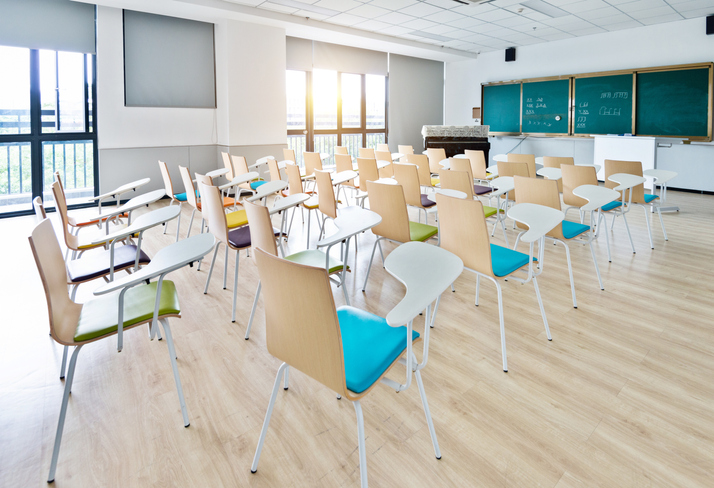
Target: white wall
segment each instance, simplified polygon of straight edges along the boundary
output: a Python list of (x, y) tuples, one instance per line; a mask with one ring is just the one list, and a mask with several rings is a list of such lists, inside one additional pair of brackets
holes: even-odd
[[(471, 108), (481, 106), (481, 83), (546, 76), (683, 64), (712, 61), (714, 57), (714, 36), (705, 35), (705, 18), (694, 19), (557, 41), (517, 48), (516, 62), (505, 62), (503, 51), (485, 53), (476, 60), (446, 63), (445, 125), (472, 125)], [(666, 139), (665, 143), (673, 143), (672, 148), (658, 148), (657, 163), (659, 168), (677, 171), (680, 175), (670, 183), (675, 187), (714, 191), (714, 144), (691, 146), (681, 145), (678, 140)], [(557, 139), (528, 137), (515, 152), (533, 152), (537, 155), (565, 155), (592, 159), (592, 140), (579, 138)], [(520, 141), (514, 138), (491, 138), (492, 154), (506, 152)]]

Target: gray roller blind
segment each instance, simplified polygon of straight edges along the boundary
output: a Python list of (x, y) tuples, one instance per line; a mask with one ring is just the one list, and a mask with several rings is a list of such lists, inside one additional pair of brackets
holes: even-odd
[(387, 75), (388, 71), (388, 53), (375, 51), (297, 38), (287, 37), (287, 69), (310, 71), (314, 68), (333, 70), (342, 72), (366, 74)]
[(124, 52), (125, 106), (207, 108), (216, 108), (214, 42), (214, 25), (210, 23), (124, 10)]
[(0, 45), (71, 52), (95, 53), (95, 5), (63, 0), (0, 0)]

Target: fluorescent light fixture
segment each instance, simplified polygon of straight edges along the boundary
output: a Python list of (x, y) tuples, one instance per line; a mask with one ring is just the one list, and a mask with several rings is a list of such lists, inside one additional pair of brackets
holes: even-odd
[(427, 38), (439, 41), (446, 42), (454, 40), (455, 39), (443, 36), (422, 31), (411, 31), (413, 32), (409, 32), (409, 34), (420, 37)]
[(341, 12), (332, 9), (321, 7), (315, 6), (311, 4), (306, 3), (295, 0), (269, 0), (269, 3), (272, 3), (316, 13), (328, 16), (334, 16), (340, 14)]
[(566, 16), (570, 14), (565, 11), (542, 0), (528, 0), (520, 4), (525, 7), (533, 10), (548, 16), (552, 18), (556, 18)]

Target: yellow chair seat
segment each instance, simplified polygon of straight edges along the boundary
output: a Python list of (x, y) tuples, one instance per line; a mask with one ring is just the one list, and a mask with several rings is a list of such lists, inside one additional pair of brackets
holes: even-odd
[(228, 228), (231, 229), (249, 224), (245, 210), (238, 210), (233, 212), (226, 214), (226, 223)]

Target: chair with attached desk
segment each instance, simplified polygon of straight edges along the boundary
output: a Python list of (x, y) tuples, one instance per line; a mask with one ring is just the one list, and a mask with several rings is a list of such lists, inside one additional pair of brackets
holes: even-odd
[[(506, 156), (508, 162), (518, 162), (527, 163), (529, 175), (532, 179), (536, 177), (536, 169), (535, 155), (531, 154), (508, 153)], [(499, 169), (499, 176), (506, 176), (501, 174)]]
[(349, 155), (349, 152), (347, 147), (345, 146), (335, 146), (334, 150), (334, 154), (337, 155)]
[(375, 159), (378, 161), (383, 161), (391, 164), (379, 168), (379, 174), (381, 178), (390, 178), (394, 176), (394, 170), (392, 165), (393, 161), (391, 153), (389, 151), (385, 151), (375, 150)]
[(380, 224), (372, 228), (372, 232), (377, 236), (372, 251), (362, 291), (365, 292), (374, 256), (375, 250), (379, 247), (381, 257), (384, 264), (384, 256), (380, 241), (385, 240), (401, 243), (415, 241), (424, 242), (438, 234), (438, 227), (414, 222), (409, 220), (405, 196), (401, 185), (393, 185), (372, 181), (366, 182), (370, 203), (370, 209), (379, 214), (382, 219)]
[(402, 163), (415, 165), (418, 169), (419, 181), (420, 184), (425, 190), (436, 187), (439, 183), (439, 177), (433, 177), (430, 168), (429, 160), (426, 154), (410, 154), (412, 155), (407, 155), (402, 159)]
[[(250, 172), (246, 158), (243, 156), (229, 155), (234, 167), (234, 176), (236, 177)], [(254, 194), (256, 193), (258, 188), (267, 182), (259, 178), (253, 181), (240, 184), (239, 187), (240, 188)]]
[[(536, 277), (542, 272), (542, 265), (538, 270), (533, 269), (534, 254), (532, 245), (528, 254), (490, 243), (482, 204), (479, 200), (454, 198), (437, 193), (436, 197), (440, 211), (440, 247), (453, 253), (463, 260), (465, 269), (477, 274), (475, 305), (479, 306), (479, 293), (480, 277), (486, 277), (496, 285), (498, 302), (503, 371), (508, 372), (502, 292), (499, 280), (513, 279), (522, 283), (533, 282), (534, 287), (548, 340), (552, 340)], [(520, 278), (513, 275), (518, 271), (527, 273), (526, 278)], [(529, 242), (540, 241), (543, 235), (532, 238)], [(545, 214), (551, 209), (546, 209)]]
[(375, 151), (374, 148), (359, 148), (358, 153), (358, 158), (376, 159)]
[(313, 180), (313, 191), (314, 189), (314, 171), (323, 169), (321, 156), (320, 153), (314, 152), (303, 152), (304, 170), (304, 176), (301, 177), (306, 180)]
[(328, 218), (333, 220), (337, 218), (337, 208), (338, 200), (336, 199), (332, 182), (331, 173), (327, 171), (316, 170), (314, 173), (316, 182), (318, 202), (318, 210), (322, 213), (323, 217), (320, 226), (321, 231), (318, 238), (321, 238), (325, 231), (325, 225)]
[[(644, 192), (644, 179), (641, 161), (633, 161), (611, 160), (606, 159), (604, 164), (605, 176), (605, 186), (612, 189), (621, 188), (624, 196), (629, 188), (629, 196), (627, 205), (623, 204), (619, 209), (620, 211), (612, 214), (616, 216), (624, 215), (629, 211), (630, 205), (636, 205), (642, 208), (644, 212), (651, 249), (654, 249), (650, 221), (647, 211), (648, 207), (657, 212), (661, 225), (665, 239), (668, 240), (661, 212), (661, 206), (656, 202), (660, 199), (658, 195)], [(627, 174), (643, 178), (642, 182), (626, 189), (622, 189), (623, 185), (622, 182), (612, 179), (612, 175), (619, 174)], [(611, 226), (614, 226), (614, 217)], [(629, 225), (627, 228), (629, 235)]]
[(487, 182), (495, 176), (488, 173), (487, 168), (487, 163), (485, 157), (484, 151), (480, 150), (468, 150), (464, 150), (464, 155), (470, 162), (473, 178), (482, 182)]
[[(304, 191), (299, 167), (295, 164), (288, 163), (286, 166), (286, 171), (288, 178), (288, 191), (290, 195), (301, 193), (305, 193), (312, 196), (309, 199), (301, 204), (301, 212), (307, 209), (308, 211), (308, 226), (306, 244), (306, 248), (309, 247), (309, 242), (312, 211), (318, 211), (319, 207), (319, 201), (315, 191)], [(288, 229), (288, 235), (290, 232), (294, 218), (295, 211), (294, 209)], [(320, 220), (317, 216), (317, 222), (320, 229)]]
[(375, 150), (377, 151), (386, 152), (390, 152), (389, 145), (385, 143), (379, 143), (378, 145), (377, 143)]
[(449, 158), (449, 164), (450, 170), (457, 171), (467, 172), (472, 183), (472, 193), (477, 196), (487, 196), (494, 190), (490, 186), (480, 185), (473, 183), (476, 178), (473, 173), (471, 161), (469, 159), (459, 158)]
[(436, 210), (434, 201), (428, 199), (426, 194), (421, 193), (421, 188), (419, 182), (418, 168), (414, 164), (393, 163), (394, 173), (394, 177), (403, 190), (405, 198), (406, 204), (419, 210), (419, 216), (423, 210), (425, 218), (425, 224), (428, 224), (428, 214), (429, 210)]
[[(105, 223), (106, 219), (101, 217), (101, 215), (97, 217), (91, 217), (85, 220), (79, 219), (70, 214), (67, 205), (66, 195), (59, 171), (56, 171), (53, 175), (53, 181), (58, 183), (62, 196), (62, 200), (65, 210), (67, 224), (71, 233), (77, 235), (80, 230), (94, 226), (101, 228), (102, 223)], [(114, 219), (115, 223), (118, 225), (120, 224), (119, 217), (126, 217), (124, 214)]]
[(423, 153), (427, 156), (429, 164), (429, 169), (432, 174), (438, 175), (442, 169), (441, 162), (447, 159), (446, 154), (444, 148), (429, 148)]
[[(561, 157), (543, 156), (542, 159), (542, 163), (544, 168), (558, 168), (562, 169), (563, 166), (570, 166), (574, 165), (574, 157)], [(563, 194), (563, 183), (561, 179), (558, 184), (559, 190)]]
[[(72, 386), (78, 353), (87, 344), (116, 335), (118, 351), (122, 351), (124, 331), (144, 324), (159, 323), (163, 326), (185, 427), (190, 426), (176, 360), (176, 356), (168, 319), (181, 317), (181, 310), (174, 282), (164, 279), (166, 274), (188, 263), (186, 256), (192, 261), (207, 253), (213, 245), (213, 236), (198, 236), (175, 243), (159, 251), (155, 257), (155, 262), (134, 274), (96, 290), (95, 294), (114, 292), (81, 304), (73, 302), (68, 295), (66, 284), (66, 272), (60, 248), (49, 220), (43, 220), (33, 231), (29, 239), (30, 245), (44, 289), (47, 301), (51, 337), (60, 344), (74, 347), (65, 384), (48, 479), (49, 484), (54, 481), (69, 397)], [(148, 285), (143, 282), (150, 279), (158, 279)]]
[[(185, 193), (181, 194), (175, 194), (171, 178), (169, 173), (167, 164), (160, 160), (158, 161), (164, 184), (166, 194), (171, 200), (169, 205), (173, 205), (176, 201), (181, 209), (182, 202), (186, 201), (186, 197)], [(176, 232), (176, 241), (179, 241), (180, 222), (181, 223), (179, 214)], [(169, 225), (165, 225), (164, 229), (164, 233), (166, 233)]]
[[(573, 276), (570, 252), (567, 242), (579, 237), (590, 247), (592, 257), (600, 289), (604, 289), (595, 253), (592, 244), (594, 233), (590, 226), (565, 220), (558, 224), (546, 234), (547, 238), (564, 245), (568, 267), (573, 305), (577, 309), (577, 304)], [(530, 203), (552, 208), (561, 211), (561, 203), (556, 180), (530, 178), (517, 176), (513, 179), (518, 198), (515, 204)], [(514, 249), (517, 248), (522, 232), (517, 238)], [(525, 225), (518, 224), (522, 229)]]
[[(519, 162), (497, 161), (498, 175), (500, 177), (511, 177), (520, 176), (532, 178), (536, 177), (536, 173), (531, 173), (526, 162)], [(516, 189), (508, 193), (507, 198), (513, 202), (517, 202)]]
[[(352, 158), (349, 154), (337, 154), (337, 152), (334, 156), (335, 162), (335, 172), (338, 173), (345, 171), (354, 171), (353, 165)], [(354, 191), (359, 191), (359, 178), (356, 178), (345, 182), (340, 185), (340, 188), (343, 188), (343, 195), (345, 199), (345, 202), (347, 202), (347, 198), (346, 193), (344, 190), (345, 186), (349, 187)], [(339, 198), (339, 190), (337, 195)]]
[[(423, 336), (414, 330), (414, 319), (426, 309), (425, 318), (436, 314), (441, 294), (461, 272), (463, 265), (459, 258), (440, 248), (419, 243), (408, 243), (394, 250), (385, 263), (387, 271), (406, 286), (406, 296), (384, 318), (350, 306), (336, 308), (325, 268), (305, 266), (280, 259), (256, 248), (256, 262), (263, 285), (265, 298), (266, 342), (268, 352), (283, 362), (277, 373), (251, 468), (251, 473), (256, 473), (282, 377), (292, 366), (353, 403), (356, 412), (360, 477), (362, 488), (368, 487), (367, 464), (363, 414), (360, 401), (377, 383), (382, 382), (399, 392), (409, 388), (413, 375), (416, 380), (436, 458), (440, 459), (441, 455), (420, 371), (427, 365), (430, 327), (434, 319), (426, 321)], [(406, 380), (400, 383), (386, 376), (397, 362), (406, 366)], [(435, 267), (429, 280), (424, 280), (414, 262), (431, 262)], [(422, 362), (418, 363), (412, 347), (423, 338)]]

